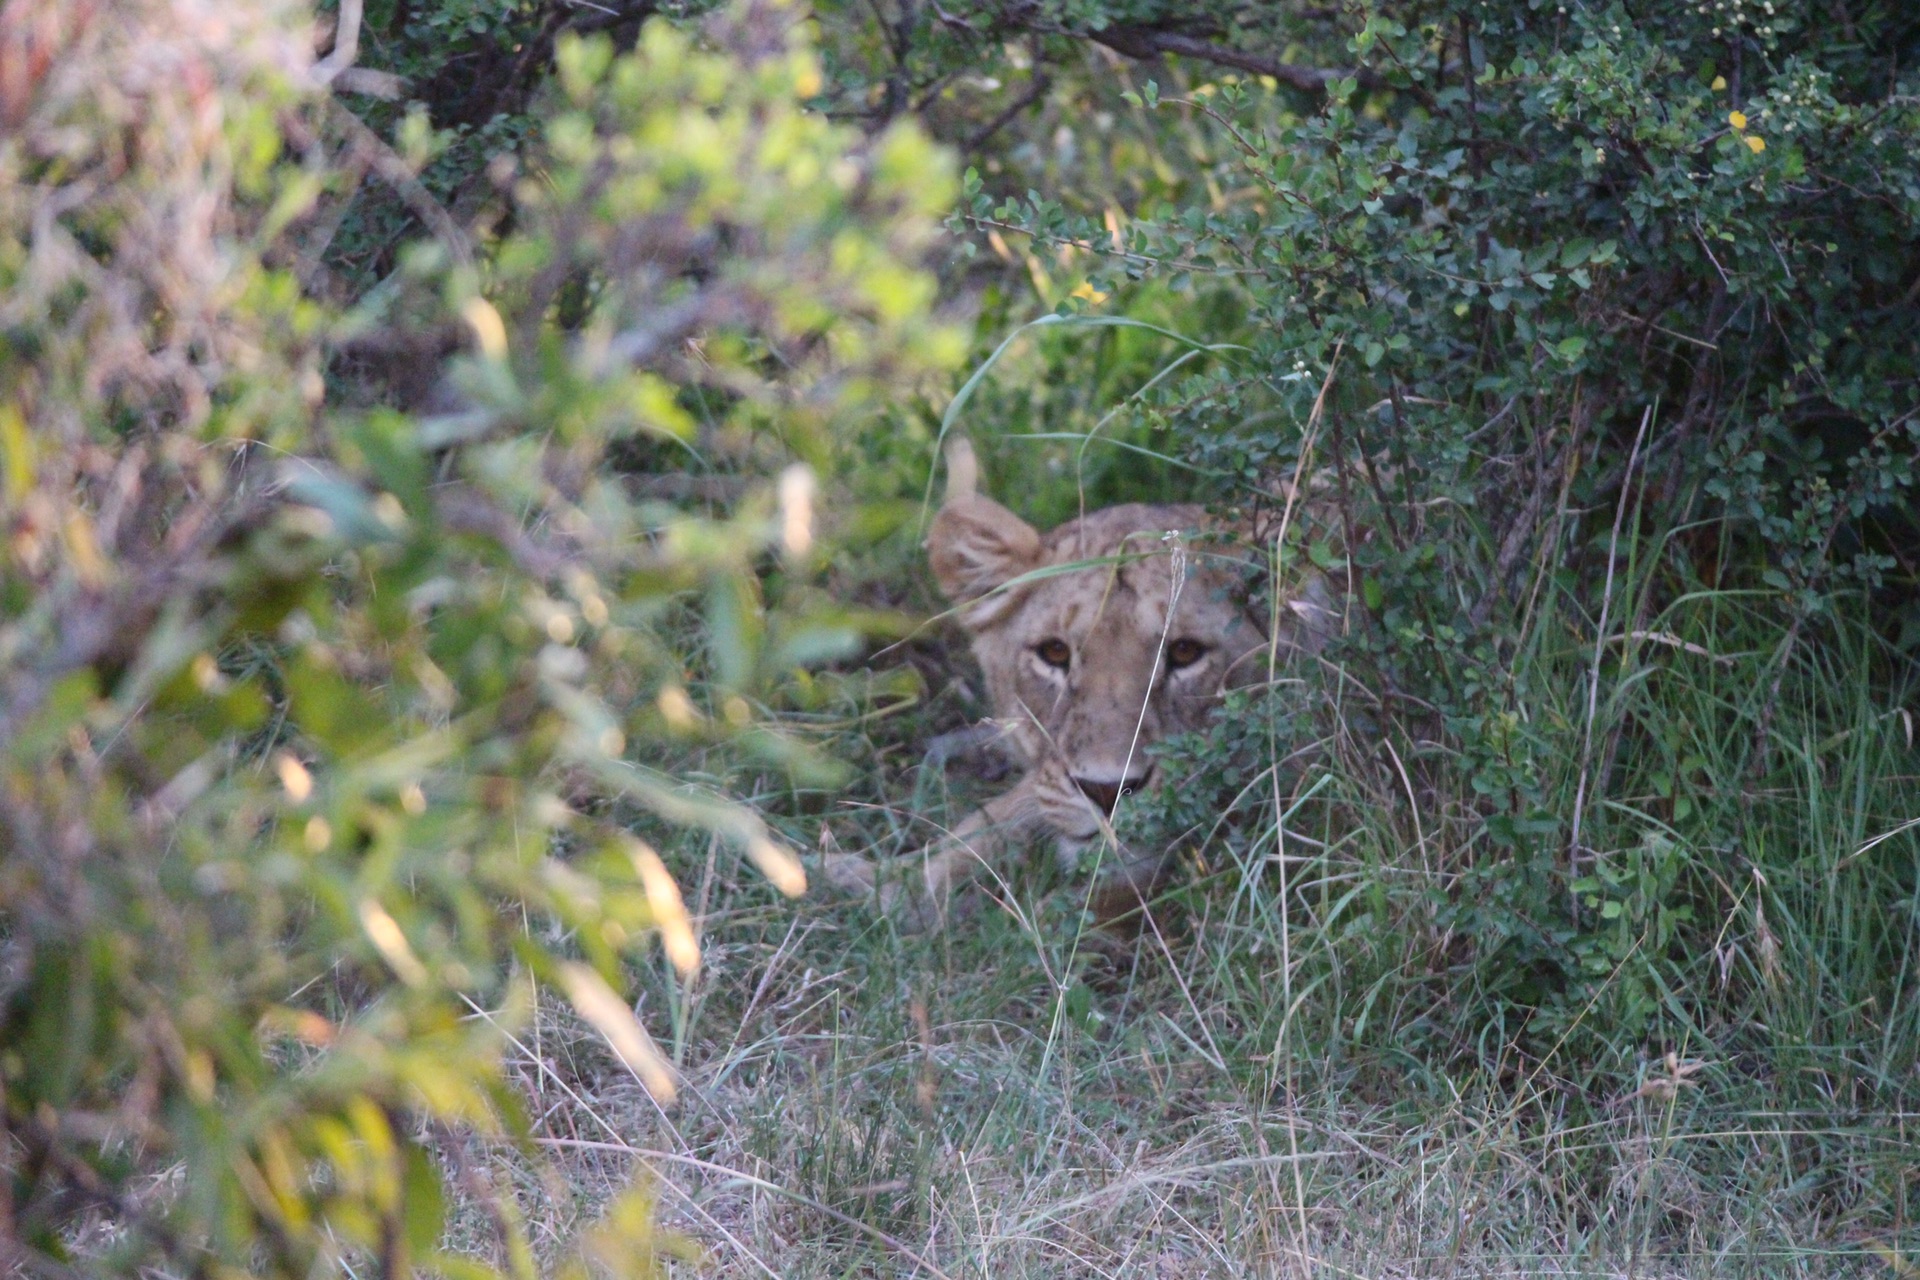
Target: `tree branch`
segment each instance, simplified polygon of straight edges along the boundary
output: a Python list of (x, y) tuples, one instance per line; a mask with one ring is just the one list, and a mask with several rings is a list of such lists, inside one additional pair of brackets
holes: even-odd
[(322, 85), (330, 84), (345, 71), (352, 67), (358, 56), (359, 36), (363, 13), (363, 0), (341, 0), (332, 51), (314, 66), (314, 77)]
[(349, 138), (350, 144), (368, 158), (372, 170), (447, 249), (457, 264), (470, 268), (475, 257), (471, 239), (440, 204), (408, 163), (354, 113), (336, 101), (331, 100), (332, 114)]
[(1387, 82), (1376, 72), (1366, 68), (1318, 68), (1283, 62), (1260, 54), (1234, 48), (1199, 37), (1137, 25), (1114, 25), (1084, 36), (1135, 59), (1148, 60), (1167, 53), (1193, 58), (1266, 76), (1306, 92), (1322, 92), (1331, 81), (1352, 76), (1362, 88), (1384, 88)]
[(964, 141), (962, 145), (963, 154), (970, 154), (976, 151), (991, 137), (1020, 114), (1042, 98), (1051, 87), (1051, 77), (1036, 64), (1031, 83), (1026, 92)]

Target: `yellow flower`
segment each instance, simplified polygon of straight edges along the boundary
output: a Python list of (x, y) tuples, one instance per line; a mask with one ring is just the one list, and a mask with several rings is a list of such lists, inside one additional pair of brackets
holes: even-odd
[(1746, 135), (1744, 140), (1749, 149), (1756, 154), (1765, 150), (1766, 144), (1764, 139), (1754, 135)]
[(1727, 88), (1727, 82), (1724, 76), (1716, 75), (1713, 79), (1710, 86), (1711, 90), (1716, 92), (1723, 91)]
[(1734, 111), (1729, 114), (1728, 119), (1734, 130), (1743, 130), (1747, 127), (1748, 121), (1747, 117), (1741, 111)]

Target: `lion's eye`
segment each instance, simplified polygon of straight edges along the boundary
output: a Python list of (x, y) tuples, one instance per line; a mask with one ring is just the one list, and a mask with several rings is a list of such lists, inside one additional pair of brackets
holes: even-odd
[(1048, 638), (1036, 646), (1036, 652), (1043, 661), (1050, 665), (1065, 670), (1071, 663), (1071, 647), (1064, 641), (1058, 638)]
[(1170, 670), (1176, 670), (1190, 666), (1199, 661), (1207, 652), (1206, 645), (1196, 640), (1185, 637), (1174, 641), (1167, 647), (1166, 654), (1167, 663)]

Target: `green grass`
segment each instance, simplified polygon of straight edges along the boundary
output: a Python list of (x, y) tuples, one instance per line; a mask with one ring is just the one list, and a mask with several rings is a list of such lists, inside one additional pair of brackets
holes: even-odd
[[(660, 1181), (660, 1214), (709, 1250), (715, 1274), (785, 1276), (1900, 1276), (1920, 1253), (1920, 952), (1918, 776), (1894, 665), (1860, 615), (1802, 628), (1794, 643), (1766, 600), (1702, 592), (1648, 612), (1642, 639), (1602, 661), (1588, 769), (1613, 761), (1588, 803), (1581, 871), (1630, 870), (1598, 896), (1621, 906), (1566, 916), (1565, 833), (1503, 848), (1486, 834), (1485, 748), (1355, 703), (1367, 662), (1308, 676), (1321, 701), (1279, 724), (1302, 751), (1189, 848), (1188, 875), (1131, 941), (1087, 932), (1078, 910), (1084, 886), (1039, 856), (1011, 869), (1003, 897), (940, 935), (903, 934), (858, 901), (781, 902), (727, 858), (685, 850), (690, 899), (704, 919), (706, 965), (691, 987), (652, 972), (642, 1010), (688, 1074), (680, 1107), (666, 1114), (551, 1002), (516, 1049), (537, 1137), (560, 1173), (522, 1182), (524, 1212), (562, 1235), (644, 1163)], [(954, 685), (910, 714), (850, 720), (835, 744), (860, 781), (836, 800), (763, 794), (797, 840), (885, 856), (907, 851), (997, 786), (962, 759), (935, 773), (919, 764), (925, 741), (979, 713)], [(1593, 649), (1591, 621), (1543, 606), (1514, 650), (1508, 757), (1527, 758), (1546, 807), (1566, 815), (1579, 786)], [(928, 671), (965, 670), (952, 637), (933, 634), (917, 657)], [(520, 1155), (495, 1149), (496, 1177), (526, 1176)]]
[[(860, 901), (778, 901), (758, 877), (705, 844), (680, 848), (676, 867), (702, 925), (705, 965), (690, 985), (654, 963), (640, 1009), (687, 1075), (679, 1107), (664, 1114), (557, 1000), (544, 1000), (515, 1051), (544, 1163), (503, 1147), (483, 1154), (522, 1190), (523, 1211), (560, 1241), (643, 1167), (658, 1181), (660, 1216), (705, 1246), (715, 1274), (793, 1277), (1914, 1276), (1920, 1239), (1920, 756), (1913, 743), (1914, 664), (1885, 644), (1866, 596), (1835, 596), (1833, 613), (1794, 623), (1778, 593), (1706, 588), (1675, 545), (1615, 519), (1614, 500), (1545, 545), (1510, 611), (1464, 641), (1357, 635), (1316, 667), (1289, 672), (1166, 760), (1181, 787), (1122, 822), (1139, 840), (1181, 850), (1183, 873), (1129, 939), (1089, 929), (1084, 884), (1042, 854), (1009, 866), (976, 912), (942, 934), (904, 934)], [(962, 635), (939, 623), (880, 653), (871, 685), (852, 670), (818, 684), (805, 729), (852, 769), (844, 791), (799, 790), (777, 774), (730, 780), (801, 848), (906, 856), (1012, 780), (976, 756), (928, 751), (987, 712)], [(1091, 348), (1104, 364), (1060, 375), (1054, 345), (1012, 350), (1024, 373), (977, 384), (994, 492), (1043, 519), (1105, 500), (1183, 497), (1191, 476), (1102, 468), (1109, 453), (1083, 450), (1083, 413), (1048, 387), (1137, 386), (1165, 355), (1116, 330)], [(843, 597), (933, 616), (918, 552), (906, 538), (838, 567)], [(1434, 578), (1378, 566), (1389, 612), (1424, 621)], [(1475, 529), (1435, 512), (1419, 535), (1473, 574)], [(1120, 422), (1121, 444), (1158, 443)]]

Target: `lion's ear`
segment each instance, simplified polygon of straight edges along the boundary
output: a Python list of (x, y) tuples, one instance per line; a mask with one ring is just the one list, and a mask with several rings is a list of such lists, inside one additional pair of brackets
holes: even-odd
[(930, 562), (942, 592), (957, 604), (979, 598), (1011, 579), (1038, 566), (1041, 538), (1035, 529), (999, 503), (973, 492), (952, 496), (935, 517), (927, 541)]

